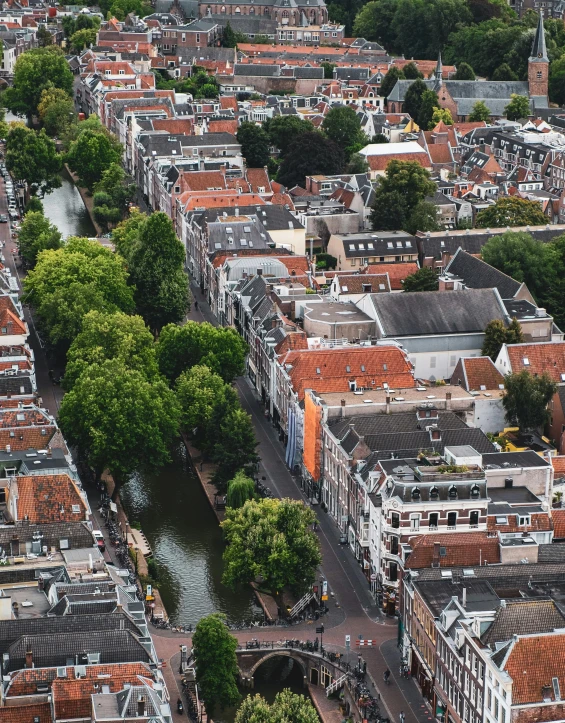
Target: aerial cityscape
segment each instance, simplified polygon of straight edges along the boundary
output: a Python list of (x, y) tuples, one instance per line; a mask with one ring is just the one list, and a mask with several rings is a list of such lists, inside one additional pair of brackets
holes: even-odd
[(565, 6), (560, 0), (102, 0), (96, 5), (59, 5), (52, 0), (5, 0), (0, 15), (0, 723), (558, 723), (565, 717)]

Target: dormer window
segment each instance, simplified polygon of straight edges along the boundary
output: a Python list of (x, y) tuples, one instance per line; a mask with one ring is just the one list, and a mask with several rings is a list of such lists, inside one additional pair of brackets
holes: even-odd
[(429, 492), (430, 499), (438, 499), (439, 497), (439, 489), (435, 486), (430, 489), (430, 494)]
[(449, 488), (448, 495), (449, 499), (457, 499), (458, 495), (457, 488), (453, 485)]
[(411, 495), (413, 500), (420, 500), (421, 498), (421, 493), (420, 489), (416, 487), (416, 488), (413, 489)]
[(476, 498), (480, 497), (480, 491), (479, 486), (475, 484), (475, 485), (472, 486), (471, 491), (470, 493), (472, 498)]

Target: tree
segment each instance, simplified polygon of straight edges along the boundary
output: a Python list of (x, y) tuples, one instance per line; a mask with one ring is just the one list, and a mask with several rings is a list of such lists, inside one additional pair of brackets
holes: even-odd
[(434, 270), (428, 267), (424, 267), (405, 278), (403, 284), (403, 292), (437, 291), (439, 287), (438, 277)]
[(239, 126), (237, 133), (237, 140), (241, 144), (242, 154), (246, 161), (247, 166), (253, 168), (261, 168), (267, 165), (270, 156), (269, 141), (269, 137), (262, 127), (246, 121)]
[(511, 226), (543, 225), (547, 223), (547, 219), (542, 210), (538, 202), (519, 198), (514, 196), (499, 198), (495, 204), (477, 214), (476, 221), (476, 226), (480, 228), (497, 228)]
[(195, 672), (200, 694), (204, 702), (207, 714), (211, 717), (217, 709), (235, 705), (240, 699), (237, 683), (239, 675), (237, 659), (235, 652), (238, 646), (237, 640), (228, 630), (225, 623), (225, 616), (219, 613), (214, 613), (201, 619), (198, 623), (192, 638), (193, 651), (195, 663)]
[(188, 278), (184, 270), (185, 252), (184, 247), (176, 235), (170, 218), (164, 212), (157, 212), (148, 217), (140, 228), (138, 237), (132, 248), (128, 263), (132, 283), (136, 286), (135, 296), (136, 308), (153, 331), (159, 331), (165, 324), (183, 321), (189, 305), (189, 293)]
[(27, 182), (32, 195), (39, 193), (44, 194), (55, 188), (61, 187), (61, 180), (59, 174), (61, 167), (61, 159), (52, 140), (48, 138), (44, 131), (37, 132), (29, 128), (15, 125), (10, 131), (7, 138), (5, 159), (7, 168), (16, 180)]
[(36, 196), (31, 196), (24, 209), (24, 217), (27, 213), (32, 212), (39, 212), (43, 214), (44, 210), (43, 205), (40, 199)]
[[(353, 34), (358, 37), (363, 37), (368, 40), (376, 40), (388, 49), (391, 50), (396, 48), (396, 30), (392, 27), (394, 17), (398, 7), (398, 3), (393, 0), (374, 0), (362, 6), (355, 18), (353, 26)], [(360, 2), (356, 9), (360, 9), (361, 3)]]
[(302, 133), (290, 146), (288, 152), (280, 166), (277, 178), (279, 182), (289, 188), (299, 185), (304, 185), (306, 176), (319, 174), (326, 175), (332, 175), (343, 171), (345, 159), (343, 150), (335, 143), (318, 132)]
[(228, 48), (235, 48), (237, 43), (236, 34), (233, 30), (229, 21), (228, 21), (223, 31), (222, 40), (222, 46)]
[(58, 136), (64, 134), (68, 128), (75, 120), (75, 113), (73, 100), (65, 91), (59, 88), (50, 87), (43, 90), (38, 107), (38, 114), (48, 135), (53, 136)]
[[(324, 70), (324, 79), (329, 80), (333, 79), (333, 71), (336, 66), (335, 64), (325, 61), (320, 64), (321, 66)], [(288, 117), (292, 117), (294, 116), (290, 116)]]
[(76, 30), (76, 23), (75, 18), (71, 15), (62, 17), (61, 21), (65, 35), (67, 39), (73, 35)]
[(469, 121), (474, 122), (480, 122), (482, 121), (487, 122), (490, 120), (491, 112), (490, 110), (483, 101), (477, 101), (473, 106), (471, 113), (469, 117)]
[(475, 73), (472, 67), (466, 62), (463, 62), (458, 65), (456, 73), (454, 76), (454, 80), (461, 80), (474, 81), (476, 78)]
[(426, 89), (422, 94), (418, 113), (416, 117), (412, 116), (422, 130), (436, 126), (432, 126), (434, 114), (439, 110), (439, 103), (437, 94), (435, 91)]
[(176, 393), (180, 408), (180, 414), (181, 428), (194, 439), (196, 445), (200, 449), (206, 451), (211, 448), (211, 444), (219, 430), (210, 428), (217, 403), (223, 403), (226, 396), (226, 384), (220, 375), (213, 372), (205, 365), (195, 365), (180, 374), (176, 382)]
[(48, 87), (55, 87), (63, 89), (67, 94), (72, 95), (74, 77), (62, 52), (57, 46), (52, 45), (48, 47), (31, 49), (19, 56), (15, 65), (13, 86), (7, 89), (3, 95), (3, 104), (13, 112), (31, 117), (36, 114), (42, 91)]
[(369, 169), (369, 165), (366, 159), (362, 154), (358, 153), (354, 153), (350, 158), (349, 162), (346, 167), (346, 173), (355, 174), (359, 174), (366, 173)]
[(514, 81), (518, 80), (518, 77), (514, 71), (510, 67), (507, 63), (503, 63), (493, 71), (492, 78), (493, 81)]
[(295, 723), (317, 723), (319, 719), (316, 711), (311, 701), (304, 696), (293, 693), (290, 689), (286, 688), (277, 694), (273, 703), (269, 705), (263, 697), (258, 694), (254, 696), (248, 695), (239, 708), (235, 718), (235, 723), (281, 723), (285, 721), (291, 721)]
[(215, 327), (206, 322), (202, 323), (189, 321), (181, 327), (171, 324), (164, 327), (161, 331), (157, 346), (157, 355), (161, 372), (171, 381), (177, 379), (182, 372), (198, 364), (207, 366), (210, 370), (220, 375), (225, 382), (232, 382), (235, 377), (243, 374), (245, 359), (248, 349), (247, 345), (240, 335), (234, 329), (226, 327)]
[(71, 390), (79, 377), (93, 364), (101, 364), (107, 360), (117, 360), (129, 369), (137, 370), (150, 381), (159, 377), (159, 370), (157, 364), (153, 337), (140, 316), (129, 315), (122, 312), (107, 313), (94, 310), (84, 316), (79, 334), (74, 339), (67, 353), (67, 362), (63, 384), (67, 392)]
[(282, 115), (267, 120), (262, 126), (267, 133), (269, 138), (270, 144), (279, 149), (281, 158), (285, 156), (291, 144), (295, 141), (297, 137), (303, 133), (314, 131), (314, 127), (310, 121), (301, 118), (295, 115)]
[(546, 424), (549, 418), (549, 411), (547, 407), (557, 390), (557, 386), (546, 371), (540, 376), (533, 376), (526, 369), (520, 372), (510, 374), (505, 377), (505, 389), (502, 401), (505, 412), (505, 418), (510, 425), (517, 426), (523, 431), (530, 431), (538, 429)]
[(80, 53), (84, 48), (89, 47), (95, 44), (97, 35), (97, 29), (88, 29), (84, 28), (76, 31), (70, 38), (70, 43), (75, 52)]
[[(147, 215), (140, 212), (139, 210), (135, 209), (130, 214), (127, 219), (114, 228), (112, 232), (112, 240), (118, 253), (128, 262), (142, 228), (146, 221)], [(99, 188), (98, 183), (94, 188)]]
[(221, 491), (240, 468), (249, 473), (259, 460), (256, 450), (257, 444), (254, 429), (250, 415), (234, 403), (235, 392), (230, 389), (232, 396), (225, 389), (223, 397), (219, 399), (213, 410), (211, 421), (212, 429), (218, 430), (211, 453), (211, 459), (218, 464), (213, 477), (213, 482)]
[(371, 222), (374, 230), (393, 230), (403, 228), (416, 206), (428, 196), (434, 195), (436, 188), (435, 184), (431, 181), (429, 172), (416, 162), (391, 160), (388, 165), (385, 176), (381, 180), (375, 192), (375, 199), (371, 215)]
[(373, 136), (371, 143), (376, 144), (380, 144), (389, 143), (389, 138), (388, 140), (387, 136), (382, 133), (378, 133)]
[(549, 95), (550, 101), (561, 106), (565, 103), (565, 55), (562, 55), (561, 57), (555, 60), (550, 64), (549, 77)]
[(91, 190), (96, 183), (101, 180), (103, 174), (112, 164), (120, 162), (123, 150), (122, 145), (116, 142), (112, 142), (106, 134), (85, 129), (71, 145), (66, 156), (66, 161), (71, 169), (78, 174), (80, 184)]
[(44, 25), (40, 25), (37, 31), (36, 37), (38, 42), (38, 47), (43, 48), (49, 46), (53, 44), (53, 37), (51, 33), (47, 29)]
[(522, 330), (521, 326), (517, 319), (514, 317), (506, 330), (506, 344), (514, 344), (523, 343), (525, 340)]
[(488, 323), (485, 329), (485, 333), (481, 355), (488, 356), (495, 362), (504, 343), (507, 343), (507, 330), (503, 320), (495, 319)]
[(414, 235), (418, 232), (436, 231), (440, 230), (440, 226), (437, 220), (438, 209), (431, 201), (421, 201), (412, 209), (403, 226), (403, 230)]
[(329, 110), (324, 119), (322, 125), (323, 130), (328, 138), (339, 146), (344, 152), (347, 159), (354, 153), (367, 144), (367, 139), (361, 128), (360, 120), (353, 108), (346, 106), (335, 106)]
[(140, 370), (130, 368), (124, 363), (116, 358), (87, 366), (75, 382), (72, 389), (64, 396), (59, 413), (59, 424), (68, 443), (75, 447), (96, 473), (97, 477), (107, 468), (119, 486), (132, 472), (146, 468), (154, 469), (170, 461), (169, 446), (178, 433), (179, 413), (175, 395), (160, 378), (150, 382)]
[(226, 506), (233, 509), (238, 509), (242, 507), (246, 501), (253, 499), (255, 495), (255, 485), (253, 481), (240, 470), (236, 474), (232, 480), (228, 482)]
[(43, 209), (40, 211), (29, 211), (25, 216), (19, 232), (18, 243), (20, 255), (24, 263), (28, 267), (33, 268), (36, 263), (38, 254), (47, 249), (57, 249), (61, 247), (62, 241), (62, 237), (57, 227), (50, 223), (43, 213)]
[(431, 130), (442, 121), (446, 125), (453, 125), (453, 119), (450, 110), (446, 108), (438, 108), (434, 109), (431, 121), (429, 125), (429, 129)]
[(224, 554), (224, 584), (233, 587), (251, 582), (261, 576), (266, 587), (276, 595), (288, 586), (297, 594), (303, 594), (316, 579), (316, 572), (321, 560), (319, 540), (310, 528), (316, 519), (313, 511), (300, 501), (285, 499), (265, 499), (258, 501), (250, 500), (240, 509), (227, 509), (226, 518), (221, 524), (227, 544)]
[(398, 67), (393, 65), (390, 68), (384, 77), (380, 87), (379, 94), (383, 97), (387, 98), (390, 93), (396, 84), (398, 80), (403, 79), (405, 77), (402, 71)]
[[(429, 92), (426, 85), (423, 80), (418, 79), (409, 86), (406, 92), (403, 107), (403, 111), (408, 114), (417, 122), (417, 120), (420, 116), (420, 110), (422, 103), (424, 93)], [(428, 103), (430, 96), (427, 96)]]
[(515, 94), (511, 94), (511, 101), (504, 109), (504, 113), (509, 120), (517, 120), (527, 118), (530, 114), (530, 102), (528, 97)]
[(91, 309), (112, 313), (119, 310), (130, 313), (133, 309), (133, 288), (127, 284), (128, 276), (121, 258), (97, 242), (79, 238), (70, 238), (62, 249), (44, 251), (39, 254), (36, 266), (27, 276), (24, 282), (25, 299), (35, 307), (39, 319), (46, 329), (52, 343), (68, 346), (80, 331), (84, 317)]
[(405, 79), (415, 80), (416, 79), (423, 79), (423, 75), (418, 69), (418, 68), (413, 60), (405, 65), (402, 69), (403, 74)]

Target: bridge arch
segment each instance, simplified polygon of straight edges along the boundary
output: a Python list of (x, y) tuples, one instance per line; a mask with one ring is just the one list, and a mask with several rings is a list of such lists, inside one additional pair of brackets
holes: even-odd
[(303, 659), (292, 650), (273, 650), (273, 651), (263, 656), (251, 667), (247, 673), (249, 677), (253, 678), (255, 673), (260, 666), (268, 660), (278, 657), (287, 657), (299, 664), (304, 678), (308, 679), (308, 669)]

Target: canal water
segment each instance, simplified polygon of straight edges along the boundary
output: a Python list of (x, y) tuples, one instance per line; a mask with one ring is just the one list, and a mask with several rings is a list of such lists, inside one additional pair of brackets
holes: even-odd
[(97, 234), (79, 192), (65, 168), (61, 174), (62, 186), (45, 196), (42, 200), (46, 217), (58, 228), (64, 238), (70, 236), (93, 237)]

